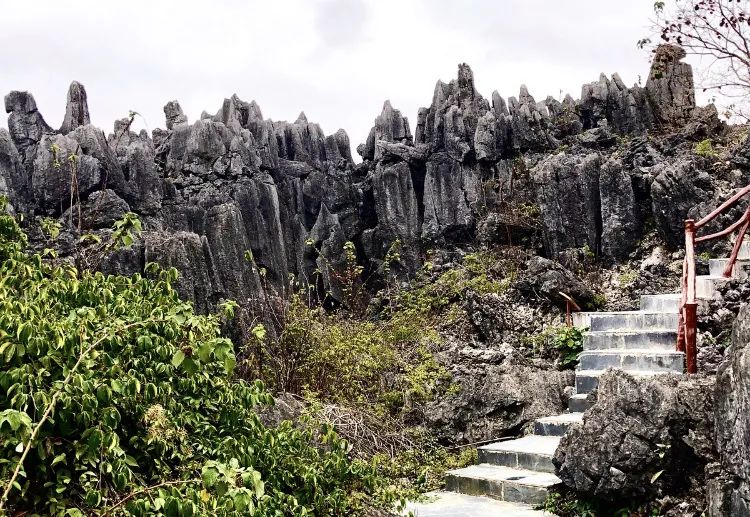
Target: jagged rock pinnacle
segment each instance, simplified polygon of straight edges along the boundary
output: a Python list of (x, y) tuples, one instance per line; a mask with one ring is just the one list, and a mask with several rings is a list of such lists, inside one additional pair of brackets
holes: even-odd
[(87, 101), (87, 94), (83, 85), (76, 81), (73, 81), (70, 86), (67, 95), (66, 113), (59, 133), (66, 134), (78, 127), (86, 125), (90, 123), (89, 111)]

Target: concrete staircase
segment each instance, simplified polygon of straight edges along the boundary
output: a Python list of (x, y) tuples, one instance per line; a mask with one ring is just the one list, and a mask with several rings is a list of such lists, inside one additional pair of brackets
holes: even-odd
[[(583, 413), (589, 406), (586, 396), (597, 387), (599, 378), (608, 368), (620, 368), (636, 376), (647, 376), (668, 373), (684, 373), (684, 353), (675, 351), (680, 294), (642, 295), (639, 311), (579, 313), (573, 315), (573, 325), (590, 328), (583, 336), (583, 351), (580, 355), (575, 382), (576, 392), (569, 400), (569, 411), (563, 414), (535, 420), (532, 434), (516, 439), (502, 441), (479, 447), (477, 465), (447, 472), (446, 490), (462, 495), (458, 498), (445, 493), (437, 494), (437, 503), (412, 506), (408, 508), (419, 517), (490, 515), (543, 515), (532, 508), (545, 500), (548, 488), (560, 482), (554, 474), (552, 458), (562, 436), (571, 425), (582, 420)], [(722, 275), (728, 259), (712, 259), (709, 265), (711, 274), (697, 277), (696, 286), (698, 299), (710, 299), (715, 296), (717, 286), (726, 281)], [(750, 241), (745, 241), (732, 275), (743, 279), (750, 271)], [(504, 508), (490, 512), (486, 496), (503, 502)], [(449, 509), (441, 500), (461, 501)]]

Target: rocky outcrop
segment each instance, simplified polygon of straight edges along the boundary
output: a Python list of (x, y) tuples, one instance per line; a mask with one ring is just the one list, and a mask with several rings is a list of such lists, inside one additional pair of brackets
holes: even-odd
[(419, 112), (415, 142), (429, 145), (433, 151), (445, 151), (453, 160), (462, 161), (473, 152), (474, 138), (479, 118), (490, 110), (489, 104), (475, 89), (473, 74), (469, 66), (465, 64), (459, 65), (458, 78), (446, 84), (439, 80), (436, 85), (431, 106)]
[(740, 311), (734, 326), (732, 336), (732, 345), (727, 360), (719, 369), (716, 384), (716, 444), (720, 457), (722, 466), (727, 473), (727, 483), (716, 483), (711, 486), (712, 499), (716, 511), (710, 515), (722, 515), (743, 516), (750, 515), (750, 443), (747, 438), (750, 434), (750, 372), (747, 367), (750, 356), (750, 305), (746, 304)]
[(434, 153), (426, 163), (426, 174), (424, 182), (424, 222), (422, 230), (423, 239), (433, 240), (446, 237), (460, 241), (472, 236), (474, 231), (477, 203), (479, 199), (479, 190), (482, 174), (476, 167), (465, 165), (455, 160), (447, 153)]
[[(692, 119), (687, 65), (680, 64), (680, 54), (663, 50), (646, 88), (626, 87), (617, 75), (583, 86), (581, 99), (537, 101), (523, 85), (518, 95), (505, 101), (497, 91), (487, 100), (478, 92), (470, 66), (461, 63), (456, 80), (437, 83), (430, 106), (419, 110), (413, 137), (407, 118), (386, 100), (365, 142), (357, 148), (365, 161), (359, 165), (352, 162), (349, 138), (343, 129), (328, 136), (302, 113), (294, 122), (265, 120), (258, 104), (233, 96), (225, 98), (216, 114), (205, 113), (191, 124), (176, 99), (164, 105), (166, 129), (132, 132), (132, 117), (115, 122), (110, 138), (91, 125), (86, 90), (76, 81), (70, 85), (65, 117), (59, 132), (48, 127), (30, 93), (14, 91), (4, 97), (10, 131), (0, 133), (0, 186), (15, 207), (33, 215), (63, 217), (81, 231), (102, 228), (129, 209), (145, 221), (145, 243), (151, 233), (181, 250), (201, 250), (204, 260), (185, 262), (185, 270), (211, 265), (216, 274), (191, 273), (191, 278), (211, 284), (186, 290), (210, 294), (212, 302), (227, 295), (247, 299), (259, 284), (251, 276), (254, 267), (274, 289), (284, 289), (290, 274), (338, 297), (332, 269), (342, 264), (342, 244), (354, 242), (357, 262), (369, 273), (377, 273), (396, 243), (401, 245), (389, 270), (406, 279), (420, 268), (426, 247), (472, 242), (481, 226), (486, 234), (503, 234), (506, 241), (534, 242), (540, 225), (546, 256), (555, 258), (566, 249), (586, 246), (594, 253), (616, 262), (627, 257), (652, 209), (658, 225), (674, 246), (679, 243), (681, 219), (697, 195), (696, 182), (682, 174), (678, 160), (666, 159), (646, 139), (634, 140), (626, 156), (608, 157), (621, 135), (635, 135), (671, 124), (693, 125), (689, 137), (676, 132), (676, 142), (718, 130), (709, 112), (696, 110)], [(186, 260), (183, 251), (154, 255)], [(235, 269), (229, 277), (223, 276), (219, 262)], [(544, 156), (564, 144), (565, 151)], [(184, 236), (179, 240), (162, 238), (171, 234)], [(111, 263), (124, 268), (122, 256)], [(250, 250), (253, 261), (240, 259)], [(246, 288), (230, 287), (240, 281)]]
[(562, 439), (553, 460), (558, 475), (566, 485), (580, 494), (613, 502), (635, 503), (656, 498), (662, 495), (690, 499), (690, 506), (699, 512), (707, 506), (705, 487), (707, 466), (715, 460), (713, 433), (714, 382), (711, 378), (693, 376), (689, 378), (667, 375), (650, 378), (635, 378), (620, 370), (611, 370), (600, 379), (596, 404), (584, 414), (584, 422), (571, 428)]
[(632, 178), (619, 159), (610, 157), (602, 166), (599, 175), (599, 191), (602, 227), (601, 232), (601, 251), (603, 256), (618, 261), (624, 260), (635, 247), (637, 242), (632, 237), (641, 233), (641, 223)]
[(599, 194), (599, 171), (603, 161), (599, 154), (593, 153), (582, 156), (572, 156), (565, 153), (561, 153), (545, 158), (532, 172), (532, 177), (536, 187), (536, 198), (541, 211), (545, 247), (551, 255), (555, 256), (565, 249), (587, 246), (592, 251), (598, 251), (601, 233), (601, 198)]
[(63, 134), (67, 134), (78, 127), (90, 124), (90, 119), (88, 107), (86, 90), (79, 82), (73, 81), (70, 86), (68, 91), (66, 109), (64, 120), (59, 132)]
[(4, 98), (5, 109), (8, 114), (8, 128), (13, 142), (19, 152), (26, 156), (26, 150), (41, 141), (43, 135), (52, 131), (38, 110), (33, 95), (27, 92), (12, 91)]
[(499, 364), (482, 367), (456, 366), (451, 373), (460, 390), (457, 394), (444, 397), (427, 405), (424, 414), (426, 422), (438, 438), (448, 443), (472, 443), (514, 434), (536, 418), (562, 412), (566, 405), (566, 389), (573, 381), (573, 371), (554, 371), (510, 364)]
[(691, 65), (681, 61), (686, 55), (685, 51), (678, 46), (665, 44), (658, 47), (653, 57), (652, 66), (645, 88), (653, 109), (656, 120), (663, 125), (680, 126), (689, 120), (695, 107), (695, 90)]
[(390, 101), (385, 101), (382, 112), (375, 120), (375, 123), (368, 136), (367, 141), (358, 148), (359, 154), (366, 160), (380, 160), (383, 156), (383, 150), (380, 143), (394, 143), (410, 145), (414, 143), (407, 118), (401, 115), (401, 111), (393, 109)]
[(7, 197), (11, 205), (20, 209), (24, 208), (25, 201), (29, 196), (30, 182), (22, 163), (22, 159), (13, 142), (10, 133), (3, 128), (0, 128), (0, 194)]
[(564, 307), (567, 299), (562, 294), (572, 297), (581, 308), (592, 304), (594, 295), (590, 288), (559, 263), (545, 258), (536, 256), (529, 259), (526, 265), (526, 270), (522, 278), (517, 282), (515, 287), (529, 298), (539, 298), (548, 300)]
[(713, 198), (714, 185), (708, 172), (701, 170), (693, 160), (682, 159), (671, 163), (663, 162), (656, 165), (651, 173), (654, 178), (651, 188), (652, 210), (656, 225), (661, 235), (667, 243), (675, 247), (682, 247), (684, 242), (684, 222), (693, 208), (701, 202)]
[(598, 81), (583, 86), (581, 95), (580, 108), (583, 128), (588, 129), (597, 127), (605, 123), (622, 134), (640, 133), (654, 125), (654, 118), (651, 105), (643, 88), (636, 85), (631, 88), (626, 86), (618, 74), (614, 74), (610, 80), (602, 73)]
[(166, 120), (166, 126), (168, 130), (172, 130), (178, 126), (187, 124), (188, 120), (177, 100), (171, 100), (163, 108)]

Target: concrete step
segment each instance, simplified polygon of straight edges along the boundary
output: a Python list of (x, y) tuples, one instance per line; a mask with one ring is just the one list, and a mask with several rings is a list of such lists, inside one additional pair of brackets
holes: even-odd
[(552, 458), (560, 440), (559, 436), (545, 436), (529, 435), (522, 438), (498, 442), (483, 446), (478, 448), (478, 462), (507, 467), (532, 470), (541, 472), (554, 473), (554, 467), (552, 463)]
[(583, 347), (584, 351), (588, 351), (618, 349), (624, 350), (631, 349), (657, 349), (661, 351), (671, 351), (675, 349), (677, 332), (676, 333), (676, 326), (674, 330), (657, 330), (623, 331), (622, 330), (586, 332), (583, 336)]
[(425, 494), (428, 500), (424, 502), (407, 502), (406, 507), (401, 514), (405, 516), (410, 514), (416, 517), (490, 517), (494, 516), (511, 517), (550, 517), (550, 514), (540, 510), (536, 510), (530, 505), (502, 501), (482, 496), (473, 496), (451, 492), (432, 492)]
[(642, 295), (640, 299), (640, 310), (646, 312), (659, 312), (678, 313), (681, 294), (677, 293), (672, 294), (646, 295)]
[(534, 423), (534, 435), (547, 436), (563, 436), (570, 426), (574, 424), (582, 421), (583, 414), (579, 412), (573, 412), (537, 419)]
[[(729, 262), (729, 258), (721, 258), (717, 259), (709, 259), (709, 276), (724, 277), (724, 270)], [(737, 260), (732, 271), (732, 277), (740, 279), (746, 279), (750, 270), (750, 260)]]
[(740, 249), (738, 256), (739, 259), (750, 259), (750, 239), (746, 238), (743, 243)]
[(722, 276), (702, 275), (698, 275), (696, 278), (696, 298), (712, 299), (716, 296), (717, 292), (716, 288), (728, 280), (728, 279)]
[(446, 490), (474, 496), (489, 496), (503, 501), (530, 504), (540, 504), (547, 498), (547, 488), (561, 482), (554, 474), (523, 469), (486, 464), (480, 464), (446, 472)]
[(589, 312), (573, 312), (571, 315), (572, 326), (585, 328), (590, 327), (590, 315), (595, 313)]
[(579, 356), (579, 369), (584, 370), (604, 370), (608, 368), (619, 368), (626, 371), (654, 371), (682, 373), (684, 369), (684, 356), (683, 352), (648, 349), (634, 349), (630, 350), (602, 350), (582, 352)]
[[(576, 370), (576, 390), (577, 394), (587, 394), (594, 390), (598, 385), (599, 377), (607, 370)], [(638, 377), (645, 377), (649, 376), (681, 373), (683, 372), (650, 371), (629, 370), (628, 374)]]
[(589, 395), (584, 393), (582, 394), (576, 394), (570, 397), (568, 405), (570, 413), (572, 414), (582, 413), (591, 407), (592, 403), (589, 403), (587, 399)]
[(678, 313), (634, 311), (625, 311), (621, 312), (604, 312), (590, 313), (590, 331), (625, 330), (629, 331), (638, 330), (655, 330), (664, 329), (668, 330), (677, 329), (678, 323)]

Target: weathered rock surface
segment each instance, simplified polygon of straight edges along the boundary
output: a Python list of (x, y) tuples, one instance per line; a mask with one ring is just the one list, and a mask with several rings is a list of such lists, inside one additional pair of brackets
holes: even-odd
[(654, 178), (651, 188), (652, 209), (657, 228), (667, 243), (675, 247), (682, 247), (684, 240), (684, 222), (688, 217), (689, 212), (699, 203), (712, 198), (714, 187), (708, 172), (699, 169), (694, 161), (685, 159), (670, 164), (663, 162), (655, 166), (652, 174)]
[(589, 305), (593, 300), (593, 293), (590, 288), (559, 263), (542, 257), (535, 256), (528, 260), (523, 278), (518, 281), (515, 287), (520, 291), (531, 297), (542, 297), (554, 303), (565, 305), (566, 300), (562, 293), (571, 297), (582, 307)]
[(452, 372), (455, 382), (459, 384), (460, 390), (457, 394), (443, 397), (427, 406), (424, 413), (427, 424), (439, 438), (451, 443), (471, 443), (500, 437), (518, 432), (523, 426), (537, 418), (562, 412), (567, 403), (566, 387), (571, 385), (574, 377), (572, 371), (553, 371), (526, 366), (500, 364), (474, 368), (455, 368)]
[(474, 234), (476, 207), (479, 198), (479, 185), (481, 181), (481, 173), (474, 167), (462, 164), (454, 159), (447, 153), (434, 153), (426, 163), (426, 174), (424, 182), (424, 222), (422, 230), (423, 238), (430, 240), (446, 237), (462, 240)]
[[(712, 485), (712, 499), (718, 511), (709, 515), (722, 515), (743, 516), (750, 515), (750, 431), (750, 371), (747, 367), (750, 363), (750, 305), (746, 304), (740, 311), (732, 332), (732, 345), (728, 355), (728, 359), (719, 369), (716, 384), (716, 444), (720, 457), (722, 466), (728, 474), (728, 481), (725, 485), (718, 484)], [(729, 513), (717, 513), (721, 510), (728, 510)]]
[(12, 91), (4, 98), (5, 108), (6, 112), (10, 114), (8, 118), (8, 128), (12, 139), (19, 152), (25, 155), (26, 149), (39, 142), (44, 134), (52, 131), (38, 110), (33, 95), (27, 92), (16, 91)]
[(545, 247), (553, 257), (565, 249), (587, 246), (591, 251), (598, 250), (601, 233), (601, 199), (599, 193), (599, 171), (603, 161), (599, 154), (593, 153), (583, 156), (572, 156), (565, 153), (560, 153), (546, 158), (531, 172), (536, 188), (537, 202), (541, 210)]
[(692, 69), (690, 65), (680, 61), (687, 55), (682, 48), (672, 45), (660, 45), (654, 55), (652, 68), (645, 87), (653, 108), (656, 119), (663, 125), (679, 125), (685, 123), (690, 117), (695, 106), (695, 92)]
[(567, 486), (582, 494), (616, 502), (638, 502), (667, 494), (673, 497), (692, 497), (695, 510), (706, 509), (705, 488), (705, 469), (715, 458), (713, 435), (714, 382), (712, 378), (695, 376), (687, 379), (672, 375), (649, 378), (635, 378), (620, 370), (611, 370), (600, 379), (596, 404), (585, 413), (583, 423), (571, 428), (563, 438), (553, 460), (558, 475)]
[(90, 124), (90, 119), (88, 107), (86, 90), (79, 82), (73, 81), (70, 86), (68, 91), (65, 117), (59, 132), (63, 134), (67, 134), (78, 127)]
[[(365, 162), (353, 164), (349, 139), (344, 129), (328, 136), (302, 113), (294, 122), (265, 120), (258, 105), (235, 96), (224, 99), (218, 111), (190, 123), (176, 99), (164, 105), (166, 129), (134, 133), (131, 119), (116, 121), (110, 138), (91, 125), (86, 91), (80, 83), (72, 82), (61, 130), (55, 131), (43, 120), (31, 93), (14, 91), (4, 97), (10, 131), (0, 133), (0, 183), (14, 207), (34, 215), (59, 217), (82, 209), (82, 226), (102, 227), (128, 208), (145, 220), (144, 243), (152, 232), (163, 243), (165, 235), (182, 235), (180, 246), (197, 254), (199, 240), (204, 260), (187, 260), (187, 252), (163, 253), (180, 269), (210, 268), (211, 274), (190, 273), (195, 282), (209, 282), (186, 290), (209, 295), (209, 305), (223, 296), (251, 299), (258, 284), (251, 271), (260, 267), (274, 289), (283, 289), (290, 274), (337, 296), (331, 269), (341, 264), (343, 242), (354, 241), (357, 263), (376, 273), (396, 241), (400, 242), (399, 261), (390, 269), (406, 279), (421, 266), (425, 248), (473, 241), (480, 223), (488, 240), (502, 233), (507, 243), (519, 238), (531, 242), (541, 226), (545, 255), (554, 258), (567, 249), (587, 246), (595, 254), (617, 262), (627, 256), (651, 211), (671, 245), (679, 245), (682, 218), (696, 197), (711, 198), (713, 192), (683, 170), (680, 161), (660, 152), (646, 138), (634, 139), (625, 156), (610, 157), (621, 135), (637, 136), (652, 128), (693, 124), (690, 135), (675, 133), (673, 148), (689, 138), (719, 130), (709, 111), (696, 111), (690, 96), (690, 67), (679, 62), (679, 53), (663, 50), (647, 88), (626, 87), (617, 75), (583, 86), (581, 100), (550, 98), (538, 103), (525, 86), (506, 102), (497, 91), (487, 100), (478, 92), (470, 66), (461, 63), (456, 80), (437, 83), (430, 106), (419, 110), (413, 137), (407, 117), (386, 101), (365, 143), (358, 148)], [(565, 152), (544, 156), (565, 142)], [(251, 250), (254, 264), (240, 259)]]

